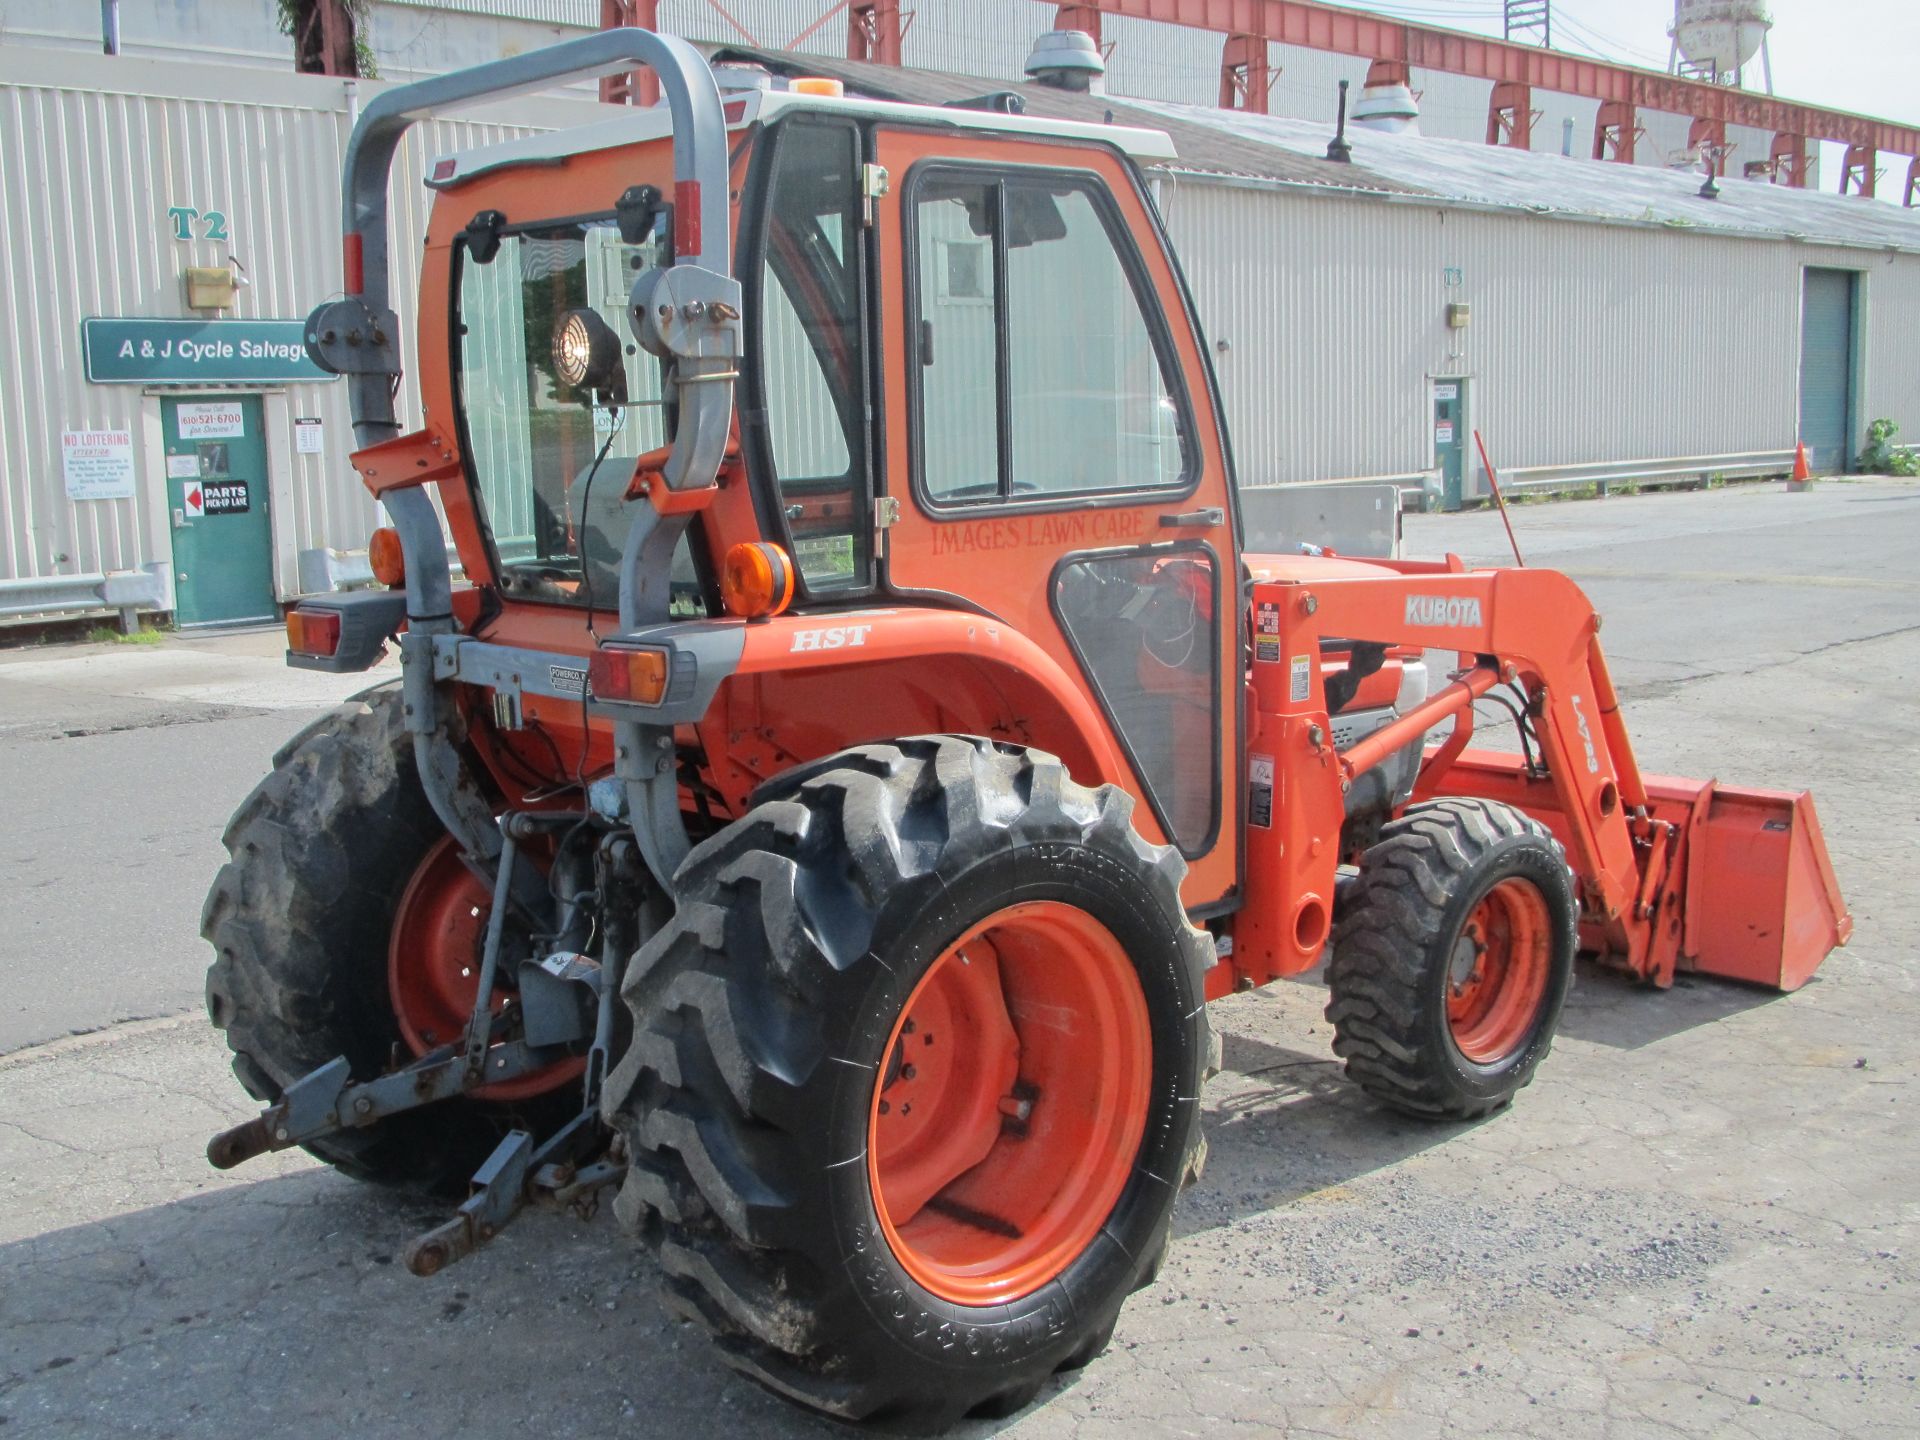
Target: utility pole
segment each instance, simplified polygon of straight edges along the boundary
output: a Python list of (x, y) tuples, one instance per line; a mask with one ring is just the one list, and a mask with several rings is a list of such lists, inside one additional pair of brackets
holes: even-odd
[(1552, 49), (1551, 16), (1551, 0), (1504, 0), (1504, 38), (1510, 41), (1537, 37), (1537, 43), (1544, 48)]

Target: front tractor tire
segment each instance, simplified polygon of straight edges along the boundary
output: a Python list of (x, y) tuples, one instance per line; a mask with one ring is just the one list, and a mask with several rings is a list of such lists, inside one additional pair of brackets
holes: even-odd
[(1461, 797), (1417, 805), (1382, 828), (1380, 840), (1366, 851), (1335, 925), (1326, 1017), (1335, 1024), (1334, 1047), (1350, 1077), (1379, 1102), (1402, 1112), (1429, 1118), (1475, 1119), (1507, 1104), (1530, 1080), (1549, 1049), (1571, 978), (1579, 918), (1570, 872), (1559, 844), (1544, 826), (1512, 806)]
[[(202, 933), (216, 952), (205, 982), (209, 1018), (226, 1034), (237, 1079), (256, 1101), (274, 1103), (291, 1081), (344, 1054), (357, 1081), (375, 1078), (393, 1063), (454, 1040), (472, 1003), (479, 947), (491, 896), (466, 869), (419, 784), (398, 687), (382, 687), (334, 709), (278, 751), (271, 772), (238, 808), (223, 836), (229, 854), (204, 903)], [(576, 1065), (554, 1067), (500, 1087), (317, 1139), (305, 1148), (352, 1178), (462, 1195), (474, 1170), (514, 1124), (543, 1133), (567, 1114)]]
[(1198, 1092), (1210, 1045), (1201, 979), (1213, 947), (1184, 917), (1179, 857), (1138, 837), (1124, 792), (1075, 785), (1054, 756), (977, 739), (935, 736), (851, 749), (777, 781), (749, 813), (695, 849), (676, 876), (677, 915), (635, 955), (624, 987), (637, 1037), (606, 1085), (607, 1113), (626, 1138), (631, 1168), (617, 1210), (657, 1248), (671, 1305), (710, 1334), (727, 1362), (779, 1394), (836, 1417), (921, 1426), (1018, 1410), (1054, 1372), (1084, 1365), (1105, 1347), (1125, 1297), (1154, 1276), (1170, 1237), (1172, 1207), (1198, 1141)]

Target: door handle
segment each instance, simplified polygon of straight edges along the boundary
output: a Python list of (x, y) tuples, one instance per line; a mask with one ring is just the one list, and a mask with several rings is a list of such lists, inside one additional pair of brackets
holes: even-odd
[(172, 507), (172, 528), (176, 530), (187, 528), (183, 507)]
[(1221, 507), (1207, 507), (1194, 511), (1162, 514), (1158, 520), (1162, 526), (1180, 528), (1214, 528), (1225, 524), (1225, 510)]

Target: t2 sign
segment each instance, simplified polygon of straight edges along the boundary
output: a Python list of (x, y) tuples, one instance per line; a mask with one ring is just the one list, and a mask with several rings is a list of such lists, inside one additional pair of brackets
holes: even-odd
[(167, 212), (172, 228), (173, 238), (178, 241), (190, 241), (196, 238), (194, 231), (197, 225), (200, 239), (225, 242), (230, 240), (226, 214), (216, 210), (201, 211), (193, 207), (169, 206)]

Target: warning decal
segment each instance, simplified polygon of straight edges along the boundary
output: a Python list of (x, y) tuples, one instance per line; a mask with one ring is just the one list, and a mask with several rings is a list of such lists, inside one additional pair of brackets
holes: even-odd
[(1291, 702), (1303, 702), (1309, 699), (1311, 691), (1312, 663), (1310, 655), (1298, 655), (1291, 658), (1289, 698)]
[(1248, 824), (1260, 828), (1271, 828), (1273, 804), (1274, 760), (1272, 756), (1250, 755), (1249, 760), (1249, 787)]

